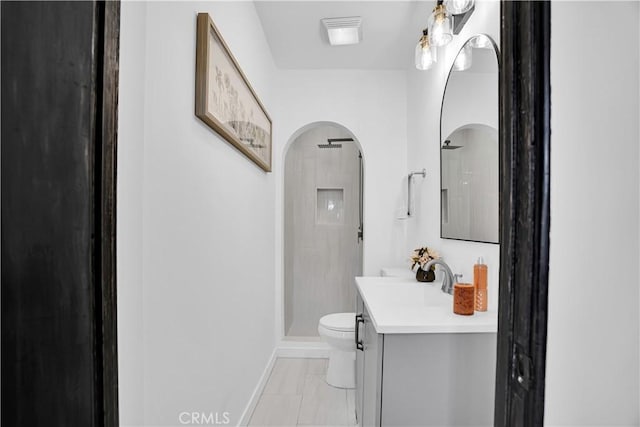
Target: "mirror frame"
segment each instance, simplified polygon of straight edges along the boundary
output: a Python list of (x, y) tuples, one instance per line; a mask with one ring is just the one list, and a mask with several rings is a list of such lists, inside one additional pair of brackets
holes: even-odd
[[(493, 37), (485, 33), (479, 33), (471, 36), (463, 43), (454, 58), (454, 62), (462, 50), (470, 40), (478, 36), (485, 36), (490, 40), (497, 60), (498, 80), (498, 104), (497, 108), (498, 118), (498, 142), (498, 157), (500, 160), (500, 146), (499, 142), (501, 125), (501, 120), (499, 110), (501, 100), (500, 87), (500, 69), (501, 65), (500, 50)], [(443, 142), (442, 127), (442, 120), (445, 96), (453, 70), (454, 63), (452, 63), (447, 76), (442, 96), (439, 121), (439, 161), (440, 163), (439, 184), (440, 193), (442, 189), (442, 152), (441, 147)], [(498, 242), (484, 241), (469, 239), (465, 239), (443, 236), (442, 215), (442, 198), (440, 194), (439, 200), (440, 211), (440, 238), (443, 239), (490, 244), (500, 244), (500, 235), (498, 238)], [(501, 180), (498, 178), (498, 212), (500, 211), (501, 197)], [(499, 216), (498, 221), (498, 230), (500, 230), (501, 223)]]

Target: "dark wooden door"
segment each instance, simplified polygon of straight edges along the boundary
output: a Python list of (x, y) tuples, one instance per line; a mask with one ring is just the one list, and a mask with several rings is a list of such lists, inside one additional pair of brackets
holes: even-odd
[(2, 283), (2, 426), (117, 426), (117, 369), (115, 315), (115, 162), (119, 4), (98, 2), (3, 2), (1, 6), (1, 97)]
[(501, 5), (500, 134), (501, 197), (500, 218), (500, 282), (497, 369), (494, 422), (497, 427), (543, 426), (546, 347), (550, 204), (550, 1), (503, 1)]

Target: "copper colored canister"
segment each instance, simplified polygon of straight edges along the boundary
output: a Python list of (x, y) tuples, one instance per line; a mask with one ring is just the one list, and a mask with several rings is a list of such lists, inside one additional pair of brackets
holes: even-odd
[(474, 315), (475, 295), (475, 289), (473, 284), (467, 283), (454, 283), (453, 310), (455, 314), (464, 315)]

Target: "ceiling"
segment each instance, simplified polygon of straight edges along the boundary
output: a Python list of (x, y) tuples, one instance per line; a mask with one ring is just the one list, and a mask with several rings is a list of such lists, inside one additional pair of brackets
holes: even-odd
[[(287, 69), (405, 69), (413, 66), (414, 49), (434, 5), (435, 1), (256, 1), (255, 5), (277, 67)], [(363, 38), (360, 44), (344, 46), (330, 46), (321, 21), (322, 18), (346, 17), (361, 16)]]

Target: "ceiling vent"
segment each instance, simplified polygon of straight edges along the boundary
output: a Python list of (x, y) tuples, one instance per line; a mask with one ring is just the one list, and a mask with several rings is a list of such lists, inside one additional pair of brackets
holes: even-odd
[(360, 42), (362, 38), (362, 17), (343, 17), (341, 18), (325, 18), (321, 20), (327, 32), (330, 45), (345, 45), (356, 44)]

